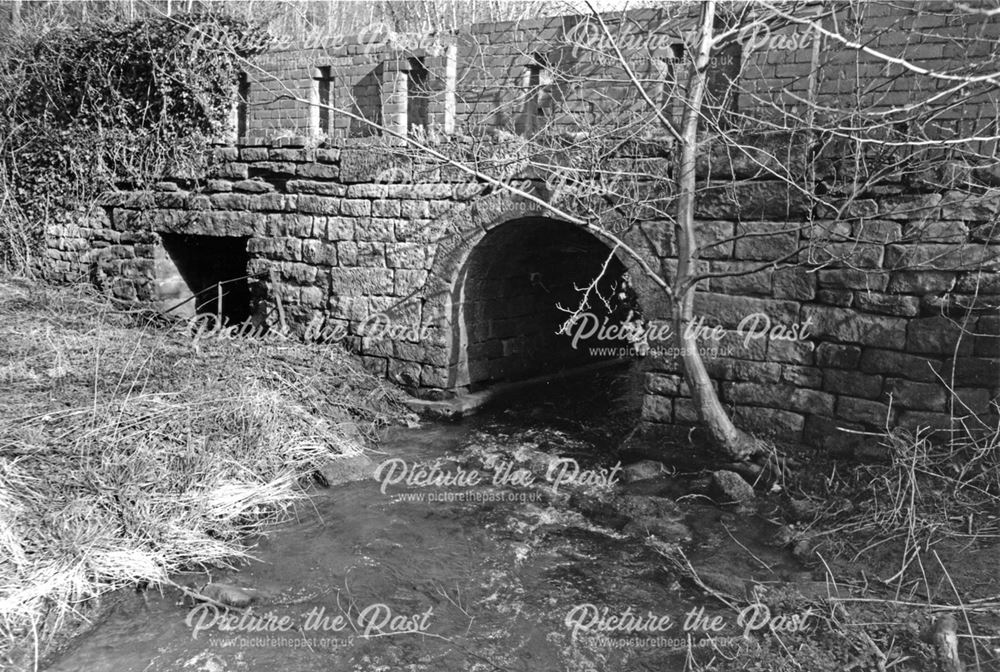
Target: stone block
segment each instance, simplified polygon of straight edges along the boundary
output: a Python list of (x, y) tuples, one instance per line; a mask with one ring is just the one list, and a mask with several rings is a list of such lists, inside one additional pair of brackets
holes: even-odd
[(318, 148), (315, 152), (315, 160), (322, 163), (335, 163), (339, 162), (340, 152), (339, 148)]
[(958, 354), (972, 354), (973, 346), (973, 336), (964, 333), (960, 322), (951, 320), (942, 316), (931, 317), (911, 320), (907, 327), (907, 337), (906, 348), (909, 352), (918, 353), (927, 353), (941, 355), (954, 355), (958, 347)]
[(882, 395), (883, 379), (882, 375), (865, 373), (854, 371), (835, 369), (827, 369), (823, 374), (823, 390), (838, 395), (846, 395), (870, 399), (877, 399)]
[(317, 233), (314, 226), (314, 217), (308, 215), (296, 214), (291, 214), (284, 217), (284, 235), (306, 238), (315, 236)]
[(728, 357), (719, 357), (715, 358), (705, 358), (705, 365), (711, 377), (716, 380), (727, 380), (761, 382), (778, 382), (780, 378), (781, 365), (775, 363)]
[(766, 268), (760, 269), (761, 263), (754, 262), (712, 261), (710, 265), (710, 271), (714, 274), (727, 274), (711, 278), (709, 287), (714, 292), (729, 294), (770, 296), (772, 291), (772, 276), (774, 272), (772, 268)]
[(852, 235), (855, 240), (862, 243), (874, 243), (883, 245), (892, 242), (898, 241), (902, 236), (902, 227), (899, 222), (882, 220), (861, 219), (852, 224)]
[(340, 176), (340, 170), (339, 166), (327, 164), (312, 163), (297, 166), (296, 174), (300, 177), (310, 180), (337, 180)]
[(980, 269), (973, 272), (964, 273), (959, 276), (955, 288), (955, 292), (970, 294), (991, 294), (995, 295), (1000, 294), (1000, 272)]
[(451, 184), (435, 184), (420, 184), (406, 185), (406, 192), (400, 192), (397, 197), (407, 197), (419, 199), (450, 199), (453, 192), (454, 188)]
[(400, 201), (396, 200), (382, 199), (378, 199), (371, 202), (371, 206), (370, 213), (372, 217), (389, 218), (398, 218), (400, 215)]
[(773, 275), (773, 296), (777, 299), (787, 299), (801, 301), (809, 301), (816, 297), (817, 274), (800, 267), (790, 267), (776, 270)]
[(325, 304), (325, 300), (322, 289), (318, 287), (302, 287), (300, 295), (300, 303), (305, 306), (312, 308), (320, 308)]
[(386, 198), (388, 194), (388, 186), (384, 184), (353, 184), (348, 186), (346, 196), (352, 199), (377, 199)]
[(891, 426), (893, 419), (896, 414), (895, 410), (890, 410), (889, 405), (874, 400), (844, 396), (840, 396), (837, 402), (837, 417), (852, 422), (860, 423), (872, 428), (884, 428), (888, 422)]
[(737, 181), (701, 190), (695, 204), (695, 216), (700, 219), (770, 220), (785, 221), (807, 216), (809, 207), (808, 199), (799, 191), (781, 182), (743, 182)]
[(955, 387), (981, 387), (993, 389), (1000, 389), (1000, 358), (974, 357), (965, 356), (957, 359), (950, 359), (946, 360), (943, 368), (945, 380), (950, 380), (953, 371)]
[(889, 245), (886, 250), (885, 267), (892, 269), (909, 269), (953, 271), (960, 270), (977, 270), (983, 267), (992, 270), (994, 265), (1000, 260), (1000, 245), (981, 245), (977, 244), (959, 245), (924, 243), (908, 245)]
[(365, 240), (375, 242), (383, 242), (389, 244), (395, 242), (395, 230), (399, 220), (383, 218), (360, 218), (356, 221), (355, 234), (355, 238), (360, 241)]
[(387, 181), (382, 176), (391, 171), (408, 182), (412, 173), (412, 163), (405, 157), (394, 156), (385, 150), (371, 147), (365, 148), (343, 148), (340, 153), (340, 179), (346, 183), (379, 182)]
[(273, 212), (294, 212), (297, 207), (297, 196), (293, 194), (263, 194), (255, 197), (255, 208), (260, 211)]
[(891, 398), (894, 406), (910, 409), (934, 411), (941, 412), (945, 411), (946, 390), (942, 384), (919, 382), (896, 378), (886, 380), (886, 399)]
[(427, 201), (419, 200), (402, 200), (400, 203), (400, 209), (399, 216), (408, 219), (425, 219), (431, 217), (429, 204)]
[(860, 290), (881, 292), (885, 290), (889, 280), (889, 274), (882, 272), (870, 272), (857, 269), (832, 269), (830, 270), (818, 270), (817, 275), (820, 287), (826, 288)]
[(747, 406), (735, 406), (734, 411), (734, 422), (740, 427), (756, 436), (788, 440), (798, 440), (802, 434), (805, 417), (801, 414), (779, 409)]
[[(270, 149), (268, 158), (273, 161), (293, 162), (297, 163), (306, 162), (310, 162), (315, 160), (315, 150), (301, 147), (297, 148), (282, 147), (280, 148), (274, 148)], [(301, 140), (298, 144), (304, 144)]]
[(897, 317), (881, 316), (860, 313), (854, 310), (822, 306), (805, 305), (802, 310), (803, 322), (810, 322), (810, 333), (818, 338), (825, 338), (843, 342), (899, 349), (904, 348), (906, 336), (906, 319)]
[(426, 245), (419, 243), (397, 243), (389, 246), (387, 252), (387, 262), (389, 267), (394, 268), (425, 269), (429, 268), (430, 263), (429, 250)]
[(960, 244), (968, 242), (969, 228), (963, 222), (951, 221), (936, 221), (918, 220), (903, 225), (903, 236), (907, 242), (916, 243), (941, 243)]
[(427, 271), (422, 270), (402, 269), (395, 270), (395, 276), (394, 294), (397, 296), (407, 296), (417, 292), (424, 287), (427, 279)]
[(822, 387), (823, 372), (819, 369), (812, 366), (804, 366), (798, 365), (786, 364), (781, 366), (780, 381), (801, 387), (816, 389)]
[(650, 395), (675, 396), (678, 394), (681, 383), (681, 378), (677, 375), (652, 372), (647, 372), (644, 377), (644, 385), (646, 392)]
[(941, 218), (947, 220), (978, 221), (987, 221), (993, 218), (1000, 210), (1000, 189), (994, 188), (983, 194), (969, 194), (955, 190), (945, 193), (941, 201)]
[(846, 266), (852, 269), (879, 269), (882, 265), (885, 246), (868, 243), (825, 243), (814, 244), (803, 249), (799, 256), (800, 262), (810, 265), (820, 265), (836, 267), (841, 266)]
[(220, 210), (246, 210), (250, 209), (251, 202), (251, 197), (245, 194), (227, 193), (218, 193), (210, 195), (209, 198), (212, 208)]
[(355, 228), (355, 224), (358, 220), (346, 217), (329, 217), (325, 219), (326, 225), (325, 236), (327, 240), (334, 241), (349, 241), (354, 239)]
[(962, 416), (970, 413), (980, 416), (990, 413), (995, 413), (997, 409), (994, 403), (994, 393), (984, 388), (957, 388), (951, 398), (954, 402), (955, 416)]
[(317, 195), (307, 195), (303, 194), (298, 196), (297, 203), (297, 207), (300, 212), (305, 213), (321, 215), (337, 215), (341, 213), (341, 207), (342, 199)]
[(247, 180), (241, 180), (233, 183), (232, 188), (234, 191), (258, 194), (263, 193), (274, 192), (276, 188), (272, 185), (259, 179), (249, 179)]
[(816, 350), (816, 365), (823, 368), (856, 369), (859, 363), (861, 358), (861, 348), (857, 346), (845, 345), (826, 342), (819, 344)]
[(422, 387), (437, 388), (451, 387), (448, 367), (441, 367), (428, 365), (424, 365), (421, 370), (421, 383)]
[(157, 208), (178, 209), (184, 209), (187, 205), (187, 200), (189, 196), (188, 192), (178, 191), (172, 191), (168, 192), (159, 192), (154, 195), (154, 203)]
[(931, 382), (937, 380), (937, 372), (943, 372), (943, 366), (940, 359), (890, 350), (875, 348), (865, 348), (862, 353), (860, 364), (860, 369), (865, 372), (896, 376), (902, 376), (912, 380)]
[(252, 255), (259, 255), (267, 258), (280, 260), (297, 261), (301, 259), (301, 252), (302, 240), (297, 238), (284, 238), (269, 237), (265, 238), (251, 238), (248, 242), (248, 253)]
[(340, 200), (340, 212), (343, 216), (352, 217), (367, 217), (371, 215), (372, 211), (372, 202), (367, 200), (346, 198)]
[(315, 283), (318, 275), (317, 269), (309, 264), (293, 262), (279, 262), (277, 266), (279, 273), (279, 277), (283, 280), (289, 282), (293, 282), (299, 285)]
[(689, 425), (694, 425), (700, 423), (696, 407), (690, 398), (678, 398), (673, 399), (673, 414), (674, 422)]
[(343, 241), (337, 243), (339, 265), (347, 267), (353, 267), (358, 266), (358, 243), (351, 241)]
[(673, 414), (673, 402), (670, 398), (653, 394), (646, 394), (643, 399), (641, 415), (642, 419), (649, 422), (668, 423), (672, 423), (674, 419)]
[(336, 244), (324, 242), (317, 240), (307, 240), (303, 242), (302, 254), (304, 262), (326, 266), (336, 266), (338, 262)]
[(879, 210), (878, 217), (884, 219), (896, 219), (910, 221), (917, 219), (935, 217), (939, 211), (935, 209), (942, 201), (942, 196), (938, 194), (919, 194), (915, 195), (881, 196), (877, 201)]
[(249, 168), (249, 176), (268, 178), (280, 178), (285, 179), (296, 175), (297, 171), (297, 167), (295, 163), (285, 162), (263, 161), (254, 163)]
[(371, 268), (386, 268), (386, 252), (384, 243), (368, 242), (359, 242), (355, 244), (357, 245), (356, 265), (360, 267)]
[(928, 430), (933, 433), (940, 430), (946, 432), (951, 430), (953, 425), (952, 419), (950, 415), (946, 413), (928, 412), (913, 410), (904, 410), (900, 415), (898, 422), (899, 427), (913, 433), (921, 432), (922, 435), (927, 436)]
[(731, 221), (713, 221), (699, 221), (695, 222), (697, 243), (699, 247), (698, 255), (702, 259), (721, 259), (732, 258), (735, 244), (733, 239), (735, 231), (735, 223)]
[(177, 223), (175, 229), (179, 232), (201, 235), (228, 236), (250, 236), (254, 231), (258, 216), (252, 213), (237, 211), (207, 211), (205, 212), (189, 213), (185, 219)]
[(331, 292), (340, 295), (357, 296), (380, 295), (391, 295), (394, 287), (393, 271), (389, 269), (375, 268), (333, 268), (331, 272)]
[(736, 224), (735, 258), (742, 261), (747, 260), (774, 261), (786, 259), (795, 254), (799, 245), (799, 233), (795, 225), (785, 222), (740, 222)]
[(1000, 358), (1000, 316), (993, 315), (980, 317), (975, 329), (975, 335), (973, 339), (975, 355), (986, 358)]
[(761, 329), (766, 325), (765, 316), (771, 325), (790, 325), (798, 320), (799, 305), (793, 302), (744, 297), (739, 297), (707, 292), (700, 292), (695, 297), (695, 315), (704, 316), (707, 326), (719, 325), (729, 328), (735, 328), (743, 321), (747, 330), (751, 329), (750, 320), (759, 316), (758, 325)]
[(286, 190), (291, 193), (308, 194), (328, 196), (342, 197), (347, 194), (348, 190), (346, 186), (331, 182), (321, 182), (310, 180), (289, 180), (285, 186)]
[(208, 177), (236, 180), (244, 180), (248, 178), (248, 165), (244, 163), (228, 162), (212, 166), (208, 171)]
[(858, 290), (855, 294), (854, 307), (867, 312), (900, 316), (915, 316), (920, 314), (920, 301), (917, 297), (901, 295), (884, 294)]
[(233, 182), (227, 180), (215, 179), (210, 179), (206, 181), (206, 185), (205, 192), (231, 192), (233, 189)]
[(892, 274), (887, 290), (892, 293), (921, 295), (947, 292), (954, 288), (956, 281), (956, 273), (933, 271), (899, 271)]
[(853, 305), (854, 292), (847, 290), (841, 290), (821, 289), (817, 291), (816, 299), (817, 303), (845, 308)]
[(770, 339), (767, 348), (767, 358), (772, 361), (795, 364), (810, 365), (814, 363), (815, 344), (807, 340), (784, 340)]
[(811, 389), (800, 388), (792, 385), (774, 384), (765, 384), (750, 382), (726, 382), (722, 388), (726, 400), (736, 404), (768, 407), (798, 412), (821, 413), (832, 415), (834, 407), (834, 398), (831, 394)]
[(239, 157), (242, 161), (247, 162), (266, 161), (268, 158), (268, 149), (261, 147), (243, 147), (239, 149)]

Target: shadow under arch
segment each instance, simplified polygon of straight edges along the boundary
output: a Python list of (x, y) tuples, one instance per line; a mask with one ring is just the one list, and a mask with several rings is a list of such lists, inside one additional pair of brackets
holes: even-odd
[(574, 346), (572, 337), (556, 332), (570, 314), (559, 308), (576, 309), (584, 288), (600, 275), (597, 289), (608, 303), (592, 293), (588, 309), (599, 322), (620, 323), (631, 308), (638, 308), (633, 293), (625, 300), (616, 296), (622, 289), (626, 266), (602, 240), (579, 226), (550, 217), (529, 214), (511, 219), (495, 221), (468, 249), (451, 285), (448, 389), (474, 391), (490, 385), (521, 380), (614, 357), (609, 350), (601, 354), (590, 349), (626, 347), (626, 341), (589, 339)]

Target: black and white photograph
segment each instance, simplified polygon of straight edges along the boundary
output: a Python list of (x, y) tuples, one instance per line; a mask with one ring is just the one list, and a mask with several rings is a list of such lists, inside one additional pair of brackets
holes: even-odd
[(0, 670), (17, 672), (1000, 672), (1000, 0), (0, 0)]

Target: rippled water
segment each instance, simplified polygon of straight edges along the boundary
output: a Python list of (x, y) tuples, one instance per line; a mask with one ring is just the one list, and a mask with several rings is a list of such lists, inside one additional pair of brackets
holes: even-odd
[[(670, 670), (683, 668), (684, 647), (676, 647), (677, 626), (660, 639), (618, 647), (587, 637), (575, 638), (565, 619), (571, 610), (587, 603), (612, 615), (627, 610), (680, 619), (693, 607), (719, 608), (678, 578), (646, 540), (607, 529), (585, 519), (570, 501), (571, 486), (557, 492), (541, 481), (528, 486), (422, 488), (393, 485), (383, 494), (377, 481), (365, 480), (322, 490), (294, 521), (258, 543), (255, 561), (240, 572), (215, 574), (210, 578), (259, 590), (259, 600), (248, 614), (287, 617), (285, 631), (259, 631), (262, 621), (245, 620), (241, 631), (222, 631), (217, 611), (203, 606), (193, 613), (177, 593), (148, 593), (125, 602), (47, 669), (54, 671), (229, 670)], [(454, 473), (482, 466), (484, 460), (520, 458), (519, 467), (528, 468), (545, 456), (573, 457), (586, 469), (609, 468), (622, 457), (614, 452), (631, 417), (627, 387), (606, 377), (591, 380), (589, 387), (574, 383), (460, 423), (440, 423), (388, 431), (375, 462), (389, 458), (427, 465), (441, 459), (441, 469)], [(684, 547), (691, 560), (706, 571), (738, 580), (763, 571), (760, 563), (738, 549), (737, 538), (778, 574), (796, 571), (781, 553), (758, 543), (773, 527), (759, 517), (744, 517), (693, 500), (682, 503), (679, 515), (692, 532)], [(684, 492), (684, 481), (677, 479), (627, 485), (635, 492)], [(455, 501), (407, 501), (405, 497), (430, 494)], [(363, 614), (382, 627), (365, 635)], [(200, 584), (209, 579), (202, 575), (190, 579)]]

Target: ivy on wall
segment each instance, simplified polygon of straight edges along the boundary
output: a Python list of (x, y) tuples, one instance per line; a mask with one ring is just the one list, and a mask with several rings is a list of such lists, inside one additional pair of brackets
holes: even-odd
[(0, 232), (0, 253), (9, 258), (15, 252), (8, 248), (18, 240), (40, 244), (46, 222), (58, 213), (89, 206), (100, 192), (110, 187), (143, 185), (195, 161), (205, 141), (223, 135), (232, 109), (241, 60), (263, 52), (269, 39), (267, 32), (242, 19), (212, 14), (190, 14), (140, 19), (131, 23), (95, 22), (12, 36), (0, 57), (0, 208), (6, 227), (17, 226), (27, 230)]

